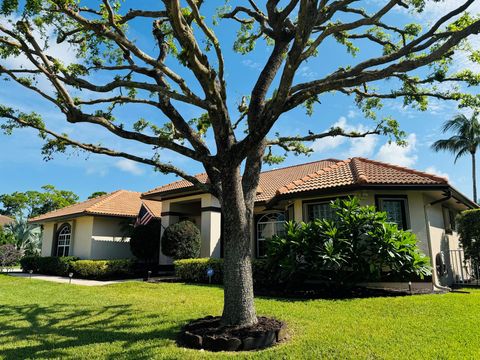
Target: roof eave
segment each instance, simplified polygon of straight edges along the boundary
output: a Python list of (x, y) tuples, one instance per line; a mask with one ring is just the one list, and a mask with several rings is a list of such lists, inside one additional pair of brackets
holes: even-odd
[(279, 200), (286, 200), (298, 197), (303, 197), (315, 195), (330, 195), (336, 193), (348, 191), (361, 190), (365, 189), (372, 190), (446, 190), (451, 187), (447, 184), (354, 184), (342, 186), (334, 187), (295, 192), (291, 192), (283, 194), (276, 194), (271, 200), (267, 202), (267, 206), (274, 206)]
[[(129, 215), (125, 214), (121, 215), (119, 214), (115, 214), (97, 213), (88, 211), (78, 212), (79, 213), (70, 214), (62, 216), (55, 216), (37, 220), (31, 219), (28, 220), (28, 223), (35, 224), (39, 224), (56, 221), (68, 220), (79, 217), (86, 216), (108, 217), (123, 218), (134, 218), (138, 215)], [(155, 218), (161, 218), (156, 216), (155, 216)]]

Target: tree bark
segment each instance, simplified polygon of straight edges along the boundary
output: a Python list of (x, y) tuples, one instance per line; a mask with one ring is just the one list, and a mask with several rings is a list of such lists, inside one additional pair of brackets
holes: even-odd
[(477, 184), (476, 177), (476, 156), (475, 152), (473, 152), (471, 153), (472, 157), (472, 172), (473, 190), (473, 198), (474, 202), (478, 202), (477, 193), (477, 189), (476, 182)]
[(224, 288), (224, 306), (222, 318), (222, 324), (228, 326), (249, 326), (257, 323), (257, 319), (254, 303), (251, 254), (251, 229), (250, 225), (253, 221), (253, 202), (247, 203), (243, 195), (240, 167), (222, 173), (222, 187), (220, 199), (222, 210), (224, 226), (224, 272), (223, 276)]

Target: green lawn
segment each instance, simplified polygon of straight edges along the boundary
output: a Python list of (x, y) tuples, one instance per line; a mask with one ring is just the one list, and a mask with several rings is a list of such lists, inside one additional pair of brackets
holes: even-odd
[(131, 282), (101, 287), (87, 287), (58, 284), (36, 280), (21, 279), (0, 275), (0, 359), (52, 358), (93, 359), (176, 359), (237, 357), (241, 358), (284, 359), (298, 358), (367, 359), (419, 359), (480, 358), (479, 328), (480, 314), (480, 291), (473, 291), (469, 294), (453, 293), (442, 295), (427, 295), (407, 297), (359, 299), (335, 301), (329, 300), (290, 301), (278, 299), (256, 299), (259, 314), (277, 317), (288, 322), (292, 338), (288, 343), (263, 351), (238, 354), (200, 352), (176, 347), (174, 339), (179, 328), (189, 320), (212, 314), (220, 314), (222, 306), (222, 289), (214, 287), (173, 284), (151, 284)]

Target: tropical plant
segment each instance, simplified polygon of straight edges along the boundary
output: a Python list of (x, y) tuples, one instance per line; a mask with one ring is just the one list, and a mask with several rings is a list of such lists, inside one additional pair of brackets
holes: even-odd
[(430, 274), (429, 259), (420, 252), (415, 235), (408, 231), (399, 230), (397, 224), (388, 222), (386, 212), (377, 212), (374, 206), (361, 206), (357, 197), (344, 200), (337, 200), (330, 205), (335, 213), (334, 219), (317, 219), (308, 223), (287, 222), (285, 237), (274, 236), (267, 244), (267, 260), (271, 274), (275, 274), (280, 282), (291, 284), (299, 284), (313, 276), (335, 285), (355, 284), (360, 281), (379, 280), (382, 275), (417, 276), (423, 277)]
[(176, 260), (185, 259), (196, 258), (200, 256), (201, 236), (198, 227), (191, 221), (186, 220), (170, 225), (164, 231), (161, 240), (162, 253)]
[[(440, 84), (458, 82), (478, 86), (480, 76), (470, 69), (456, 72), (449, 69), (456, 51), (469, 52), (472, 62), (480, 62), (477, 49), (468, 46), (468, 39), (480, 31), (480, 18), (468, 12), (475, 0), (457, 3), (452, 9), (439, 7), (445, 13), (424, 30), (415, 18), (398, 21), (400, 7), (408, 7), (403, 16), (422, 12), (429, 0), (364, 1), (364, 7), (359, 1), (275, 0), (224, 3), (215, 11), (203, 1), (162, 0), (154, 7), (142, 2), (67, 0), (1, 0), (0, 17), (0, 71), (10, 87), (22, 87), (55, 107), (71, 127), (85, 123), (109, 131), (117, 140), (139, 142), (151, 148), (151, 152), (133, 152), (128, 145), (119, 150), (99, 143), (99, 139), (89, 138), (84, 142), (54, 129), (60, 127), (50, 114), (42, 117), (43, 103), (34, 112), (28, 113), (10, 105), (19, 91), (8, 91), (0, 105), (0, 119), (7, 134), (24, 127), (36, 129), (45, 143), (41, 152), (47, 160), (72, 148), (127, 159), (149, 165), (161, 172), (175, 174), (190, 182), (196, 190), (214, 195), (218, 200), (223, 215), (225, 299), (222, 321), (224, 325), (254, 325), (257, 321), (254, 303), (251, 263), (253, 210), (263, 161), (272, 165), (283, 160), (286, 152), (309, 154), (313, 149), (305, 144), (335, 136), (355, 138), (381, 133), (403, 144), (405, 135), (394, 118), (378, 114), (385, 99), (403, 98), (405, 105), (427, 110), (429, 97), (456, 100), (463, 105), (480, 102), (477, 96), (462, 92), (463, 86), (444, 88)], [(322, 96), (355, 96), (354, 103), (372, 123), (363, 133), (333, 126), (322, 132), (319, 124), (310, 133), (298, 123), (291, 126), (306, 132), (280, 134), (278, 123), (287, 113), (304, 105), (308, 116), (318, 107), (331, 106), (332, 101), (319, 102)], [(258, 72), (245, 72), (242, 81), (228, 81), (241, 63), (236, 53), (244, 55), (255, 51), (259, 42)], [(171, 151), (196, 162), (205, 169), (209, 181), (204, 181), (164, 158)], [(67, 47), (76, 56), (70, 61), (62, 57), (63, 52), (52, 48), (53, 44)], [(307, 63), (316, 68), (311, 78), (301, 75)], [(217, 37), (215, 28), (221, 20), (225, 25), (221, 27), (222, 38)], [(325, 59), (339, 59), (325, 67)], [(18, 57), (28, 62), (19, 66)], [(352, 58), (366, 48), (361, 57)], [(145, 37), (137, 42), (138, 33)]]
[(37, 225), (29, 224), (27, 220), (18, 218), (12, 223), (5, 225), (5, 233), (13, 237), (15, 246), (26, 255), (33, 255), (38, 254), (41, 246), (40, 240), (41, 236), (41, 228)]
[(472, 168), (472, 174), (473, 196), (474, 201), (478, 201), (477, 194), (476, 165), (476, 152), (480, 145), (480, 123), (478, 119), (478, 112), (475, 111), (471, 117), (469, 118), (462, 114), (457, 115), (444, 123), (442, 130), (445, 133), (452, 130), (455, 133), (450, 138), (446, 139), (438, 140), (432, 144), (432, 149), (435, 151), (449, 151), (455, 155), (454, 163), (461, 157), (467, 154), (471, 154)]

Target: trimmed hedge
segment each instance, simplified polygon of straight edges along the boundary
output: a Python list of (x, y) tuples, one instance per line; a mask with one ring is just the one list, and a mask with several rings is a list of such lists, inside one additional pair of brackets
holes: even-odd
[[(212, 283), (217, 284), (222, 284), (223, 280), (223, 259), (205, 258), (198, 258), (196, 259), (186, 259), (174, 261), (175, 271), (176, 276), (180, 278), (183, 281), (189, 283), (208, 283), (209, 281), (207, 274), (207, 269), (214, 269), (214, 274), (212, 277)], [(271, 278), (267, 269), (267, 264), (265, 260), (252, 260), (253, 276), (254, 285), (264, 285), (269, 283)]]
[(113, 260), (79, 260), (72, 263), (72, 269), (75, 275), (81, 278), (92, 279), (108, 279), (129, 276), (133, 274), (133, 261), (126, 259), (117, 259)]
[(71, 256), (67, 257), (50, 257), (28, 256), (24, 256), (20, 261), (21, 268), (25, 272), (32, 270), (33, 272), (48, 275), (67, 276), (72, 270), (71, 264), (80, 258)]
[(31, 270), (35, 273), (49, 275), (66, 276), (73, 271), (74, 276), (87, 279), (106, 279), (126, 277), (130, 276), (134, 274), (134, 261), (127, 259), (103, 260), (81, 260), (77, 257), (51, 257), (25, 256), (20, 261), (21, 268), (25, 273)]

